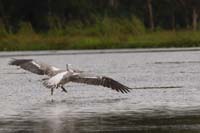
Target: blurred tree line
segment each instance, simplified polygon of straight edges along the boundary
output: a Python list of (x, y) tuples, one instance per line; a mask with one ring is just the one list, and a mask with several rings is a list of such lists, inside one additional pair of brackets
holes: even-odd
[(65, 25), (71, 22), (80, 22), (85, 25), (91, 25), (97, 21), (101, 21), (105, 17), (111, 18), (130, 19), (136, 16), (145, 26), (145, 27), (153, 31), (160, 28), (163, 29), (173, 30), (180, 29), (188, 29), (197, 30), (199, 25), (200, 4), (200, 0), (0, 0), (0, 25), (4, 25), (7, 31), (16, 32), (19, 28), (21, 23), (25, 22), (30, 23), (34, 30), (35, 31), (40, 32), (47, 31), (53, 27), (57, 26), (61, 28)]

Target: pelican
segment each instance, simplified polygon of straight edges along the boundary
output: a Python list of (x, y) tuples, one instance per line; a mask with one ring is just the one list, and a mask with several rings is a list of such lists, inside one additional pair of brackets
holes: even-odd
[(43, 83), (43, 85), (47, 88), (51, 89), (51, 95), (53, 95), (54, 89), (58, 89), (60, 87), (64, 92), (68, 92), (67, 91), (64, 87), (65, 84), (72, 82), (76, 83), (80, 83), (84, 84), (101, 86), (105, 87), (110, 88), (117, 91), (117, 92), (126, 93), (130, 92), (130, 88), (109, 77), (105, 76), (101, 76), (93, 75), (86, 73), (86, 72), (70, 68), (70, 64), (66, 64), (66, 70), (63, 70), (58, 68), (54, 66), (49, 65), (32, 59), (12, 59), (9, 63), (9, 65), (13, 65), (18, 66), (23, 69), (36, 74), (41, 75), (45, 75), (48, 77), (42, 79)]

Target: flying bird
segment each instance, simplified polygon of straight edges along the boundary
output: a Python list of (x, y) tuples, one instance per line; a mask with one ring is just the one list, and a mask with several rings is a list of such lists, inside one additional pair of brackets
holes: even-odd
[(64, 87), (64, 85), (70, 82), (87, 84), (90, 85), (94, 85), (101, 86), (105, 87), (110, 88), (117, 91), (117, 92), (126, 93), (130, 92), (130, 88), (109, 77), (105, 76), (100, 76), (88, 74), (87, 72), (82, 71), (75, 69), (69, 68), (70, 64), (66, 64), (66, 70), (60, 69), (54, 66), (49, 65), (32, 59), (12, 59), (9, 63), (9, 65), (14, 65), (18, 66), (23, 69), (39, 75), (45, 75), (48, 77), (42, 79), (43, 83), (43, 85), (47, 88), (51, 89), (51, 95), (53, 95), (54, 89), (56, 89), (60, 87), (64, 92), (68, 92), (67, 91)]

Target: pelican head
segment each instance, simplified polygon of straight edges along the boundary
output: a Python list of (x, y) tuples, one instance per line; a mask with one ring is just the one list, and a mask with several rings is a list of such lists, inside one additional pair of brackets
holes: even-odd
[(69, 71), (70, 71), (70, 68), (69, 67), (73, 65), (71, 64), (66, 64), (66, 70)]

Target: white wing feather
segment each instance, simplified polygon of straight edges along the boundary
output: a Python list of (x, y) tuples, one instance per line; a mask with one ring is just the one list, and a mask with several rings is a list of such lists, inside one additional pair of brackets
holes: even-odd
[(45, 86), (49, 88), (50, 87), (56, 86), (60, 83), (64, 76), (64, 75), (68, 73), (68, 71), (64, 71), (66, 72), (62, 72), (57, 74), (46, 81), (44, 83)]

